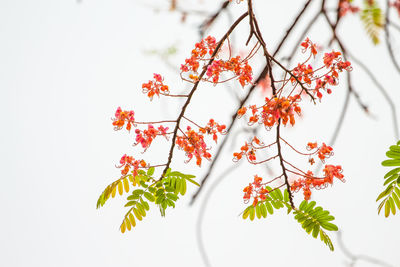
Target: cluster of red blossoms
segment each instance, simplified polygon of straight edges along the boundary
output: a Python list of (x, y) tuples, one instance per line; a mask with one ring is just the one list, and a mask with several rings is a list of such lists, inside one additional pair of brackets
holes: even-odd
[[(144, 130), (137, 129), (135, 130), (136, 138), (135, 137), (136, 142), (135, 145), (140, 144), (146, 150), (151, 144), (154, 139), (158, 136), (163, 136), (167, 138), (167, 132), (168, 128), (161, 125), (157, 128), (150, 124), (148, 124), (148, 128)], [(135, 126), (134, 111), (123, 111), (119, 106), (115, 113), (115, 117), (112, 124), (115, 126), (115, 130), (119, 130), (123, 128), (123, 127), (127, 122), (126, 128), (129, 132), (131, 129), (133, 124), (134, 128)]]
[(311, 189), (322, 189), (329, 185), (333, 183), (334, 176), (343, 182), (344, 182), (344, 176), (342, 173), (342, 169), (340, 165), (335, 166), (333, 165), (325, 165), (325, 167), (323, 170), (325, 176), (320, 178), (318, 177), (314, 177), (313, 172), (309, 171), (302, 177), (305, 177), (294, 181), (291, 185), (291, 191), (297, 192), (302, 189), (305, 200), (309, 200), (311, 196)]
[[(236, 56), (227, 60), (216, 59), (208, 66), (206, 74), (207, 78), (203, 78), (204, 82), (205, 81), (211, 82), (215, 84), (227, 81), (220, 81), (220, 77), (221, 73), (226, 72), (230, 72), (234, 74), (234, 75), (242, 86), (243, 87), (248, 84), (252, 82), (252, 69), (245, 58), (243, 61), (240, 56)], [(181, 76), (183, 73), (190, 72), (188, 76), (190, 80), (186, 79), (182, 77), (185, 80), (191, 82), (197, 82), (199, 78), (198, 75), (198, 70), (200, 66), (200, 61), (207, 62), (211, 59), (206, 57), (207, 55), (210, 56), (214, 53), (217, 45), (216, 41), (214, 37), (209, 36), (200, 42), (195, 44), (195, 49), (193, 49), (191, 53), (191, 57), (185, 60), (185, 64), (181, 64)], [(229, 80), (233, 78), (227, 79)]]
[(201, 127), (199, 130), (201, 133), (206, 134), (213, 135), (213, 139), (217, 144), (218, 137), (217, 133), (224, 134), (226, 134), (225, 128), (226, 130), (226, 125), (221, 125), (215, 122), (214, 119), (210, 119), (210, 120), (206, 126), (205, 127)]
[(349, 13), (355, 13), (359, 12), (360, 8), (351, 4), (352, 1), (348, 0), (340, 0), (339, 3), (339, 16), (342, 17)]
[(243, 199), (247, 202), (249, 201), (252, 196), (254, 198), (253, 202), (253, 206), (256, 206), (259, 200), (263, 201), (267, 198), (266, 197), (269, 192), (262, 183), (263, 178), (258, 176), (259, 175), (255, 175), (253, 183), (251, 183), (246, 187), (243, 189), (244, 195)]
[(211, 56), (214, 52), (215, 49), (217, 45), (216, 41), (214, 37), (209, 36), (199, 42), (195, 44), (195, 49), (193, 49), (191, 53), (191, 57), (187, 59), (185, 59), (185, 64), (181, 64), (181, 71), (182, 73), (187, 72), (192, 72), (197, 73), (197, 71), (200, 65), (199, 61), (209, 60), (208, 59), (204, 57), (207, 55)]
[[(246, 158), (250, 163), (255, 164), (259, 164), (260, 162), (256, 162), (256, 151), (259, 150), (265, 149), (272, 146), (273, 145), (277, 143), (275, 142), (273, 143), (268, 145), (264, 145), (257, 137), (253, 137), (252, 141), (249, 143), (245, 142), (245, 144), (240, 148), (240, 152), (237, 152), (233, 153), (233, 161), (236, 162), (242, 159), (243, 156), (246, 156)], [(272, 159), (276, 157), (277, 156), (270, 158), (267, 160), (261, 161), (265, 162)]]
[(140, 144), (146, 150), (151, 144), (154, 139), (158, 136), (165, 136), (163, 137), (167, 138), (167, 134), (168, 127), (165, 127), (161, 125), (157, 128), (156, 129), (153, 125), (149, 124), (148, 129), (144, 130), (135, 129), (136, 139), (135, 137), (136, 142), (135, 145)]
[(134, 111), (122, 111), (121, 107), (118, 107), (115, 113), (115, 117), (112, 124), (115, 126), (114, 130), (120, 130), (125, 124), (126, 121), (127, 123), (126, 129), (129, 131), (130, 131), (132, 126), (134, 123)]
[(237, 56), (225, 61), (226, 60), (214, 60), (213, 62), (207, 69), (206, 75), (208, 76), (211, 82), (215, 84), (219, 82), (220, 75), (221, 73), (230, 71), (230, 72), (234, 73), (242, 87), (252, 82), (252, 68), (248, 64), (247, 60), (241, 60), (241, 56)]
[[(322, 98), (322, 94), (320, 90), (325, 90), (329, 94), (332, 92), (331, 89), (327, 88), (330, 85), (337, 85), (338, 73), (344, 70), (351, 71), (351, 63), (348, 61), (343, 61), (340, 52), (333, 51), (330, 53), (325, 53), (323, 57), (324, 67), (329, 70), (325, 74), (317, 75), (317, 71), (323, 70), (323, 67), (314, 70), (310, 64), (306, 64), (310, 58), (305, 62), (301, 64), (299, 63), (291, 72), (297, 77), (298, 81), (302, 82), (309, 87), (317, 96), (320, 100)], [(317, 54), (316, 45), (314, 44), (307, 38), (301, 45), (303, 48), (303, 53), (310, 49), (311, 55), (315, 56)], [(296, 82), (296, 78), (292, 77), (290, 79), (292, 83)]]
[[(307, 145), (307, 150), (312, 150), (316, 148), (318, 149), (314, 152), (309, 154), (309, 155), (318, 154), (318, 158), (323, 162), (326, 160), (324, 159), (331, 157), (333, 154), (333, 149), (331, 146), (327, 146), (324, 142), (321, 147), (317, 148), (318, 146), (317, 142), (313, 143), (309, 142)], [(311, 165), (315, 162), (313, 158), (310, 158), (309, 163), (310, 161)]]
[(154, 73), (154, 81), (151, 81), (151, 80), (147, 83), (143, 83), (142, 85), (143, 93), (147, 94), (151, 101), (152, 100), (154, 95), (156, 95), (159, 97), (160, 94), (164, 95), (168, 95), (169, 93), (169, 88), (168, 86), (163, 84), (163, 79), (161, 75), (159, 74)]
[(202, 159), (203, 158), (210, 160), (212, 155), (207, 151), (211, 150), (207, 146), (206, 142), (204, 140), (204, 134), (213, 135), (213, 140), (217, 143), (217, 133), (225, 134), (225, 130), (226, 126), (217, 124), (212, 118), (205, 128), (200, 127), (198, 133), (189, 126), (188, 126), (186, 132), (182, 132), (184, 136), (177, 136), (176, 140), (176, 144), (180, 149), (184, 150), (188, 159), (186, 162), (189, 162), (194, 156), (196, 159), (196, 164), (201, 167)]
[[(303, 190), (304, 198), (305, 200), (309, 200), (311, 195), (311, 189), (321, 189), (325, 188), (329, 184), (333, 184), (333, 178), (335, 177), (344, 182), (344, 177), (342, 173), (342, 169), (340, 165), (335, 166), (333, 165), (325, 165), (325, 168), (323, 169), (324, 177), (315, 177), (311, 171), (307, 171), (307, 173), (301, 174), (297, 173), (303, 177), (294, 181), (291, 185), (291, 190), (296, 192), (301, 189)], [(308, 142), (307, 146), (307, 150), (317, 149), (313, 152), (309, 153), (310, 156), (316, 154), (317, 154), (319, 159), (323, 162), (328, 158), (333, 155), (333, 151), (332, 147), (328, 146), (324, 143), (319, 148), (317, 143)], [(309, 162), (312, 164), (314, 163), (314, 159), (310, 158)]]
[(249, 162), (253, 162), (256, 161), (256, 150), (250, 143), (250, 147), (246, 141), (245, 145), (242, 146), (240, 150), (242, 151), (233, 153), (234, 158), (233, 159), (235, 162), (238, 161), (245, 155)]
[(400, 0), (395, 0), (395, 1), (390, 3), (390, 5), (396, 9), (400, 17)]
[(120, 162), (121, 166), (116, 166), (119, 168), (124, 168), (120, 171), (123, 176), (127, 175), (131, 168), (133, 168), (132, 172), (133, 176), (136, 176), (137, 175), (137, 171), (139, 168), (143, 168), (147, 166), (147, 163), (143, 160), (135, 160), (132, 156), (128, 156), (125, 154), (121, 157)]
[[(295, 96), (283, 97), (275, 97), (271, 99), (265, 97), (265, 104), (259, 108), (254, 105), (252, 105), (248, 108), (251, 109), (252, 115), (249, 119), (249, 124), (251, 125), (258, 122), (264, 125), (268, 129), (274, 126), (280, 119), (285, 126), (289, 121), (292, 126), (295, 124), (294, 114), (300, 115), (301, 109), (297, 102), (301, 99), (299, 95), (293, 95)], [(246, 113), (247, 109), (246, 107), (243, 107), (238, 110), (238, 116), (241, 117)]]

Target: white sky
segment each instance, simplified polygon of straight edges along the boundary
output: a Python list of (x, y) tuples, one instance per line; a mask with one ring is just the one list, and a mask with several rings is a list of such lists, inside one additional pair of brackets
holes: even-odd
[[(137, 117), (144, 120), (173, 118), (181, 102), (155, 99), (151, 103), (141, 93), (141, 84), (151, 79), (154, 71), (163, 74), (173, 90), (184, 91), (185, 86), (174, 72), (156, 56), (147, 55), (144, 51), (176, 45), (180, 53), (170, 61), (177, 67), (189, 53), (198, 37), (196, 27), (202, 18), (190, 18), (186, 24), (181, 25), (179, 13), (153, 12), (152, 6), (166, 10), (166, 1), (102, 0), (85, 0), (80, 5), (73, 1), (42, 1), (2, 0), (0, 4), (0, 112), (3, 125), (0, 135), (1, 158), (0, 221), (0, 257), (3, 266), (203, 266), (196, 242), (196, 219), (205, 194), (193, 208), (187, 205), (194, 187), (165, 218), (161, 218), (156, 208), (132, 231), (122, 236), (118, 229), (125, 211), (123, 207), (125, 196), (110, 201), (100, 210), (95, 209), (97, 198), (105, 187), (119, 176), (119, 170), (113, 168), (123, 153), (140, 155), (139, 151), (132, 148), (132, 137), (122, 132), (114, 132), (110, 120), (117, 106), (135, 110)], [(347, 182), (313, 194), (313, 199), (334, 215), (349, 248), (356, 254), (365, 254), (382, 259), (398, 267), (399, 216), (387, 219), (377, 215), (376, 195), (382, 190), (384, 170), (380, 165), (388, 146), (394, 142), (389, 107), (367, 76), (354, 66), (354, 86), (369, 107), (373, 116), (367, 117), (352, 99), (341, 133), (334, 148), (335, 155), (331, 162), (342, 164)], [(238, 215), (245, 207), (242, 201), (242, 189), (257, 171), (244, 164), (219, 185), (211, 196), (202, 229), (212, 266), (344, 266), (346, 258), (335, 242), (336, 250), (333, 254), (319, 241), (307, 235), (296, 222), (283, 211), (266, 219), (252, 222), (242, 220)], [(321, 105), (305, 107), (304, 117), (293, 130), (285, 128), (284, 136), (299, 148), (311, 140), (328, 141), (337, 121), (346, 91), (344, 80)], [(372, 69), (397, 103), (400, 99), (399, 74), (394, 72), (383, 44), (374, 48), (364, 33), (357, 17), (351, 16), (344, 21), (346, 30), (342, 33), (348, 47)], [(302, 1), (256, 1), (257, 13), (268, 46), (275, 47)], [(235, 103), (225, 87), (202, 86), (187, 113), (200, 122), (210, 117), (227, 122)], [(236, 144), (228, 144), (225, 155), (212, 180), (232, 164), (231, 155), (247, 137), (241, 133)], [(194, 163), (182, 164), (182, 151), (176, 151), (175, 169), (201, 176), (207, 164), (200, 170)], [(161, 160), (167, 156), (166, 143), (162, 141), (144, 157)], [(310, 37), (317, 43), (327, 41), (326, 26), (316, 25)], [(224, 15), (211, 33), (219, 38), (227, 25), (228, 19)], [(222, 1), (204, 1), (208, 11), (215, 10)], [(245, 22), (238, 30), (237, 40), (246, 38), (247, 26)], [(242, 5), (232, 5), (233, 17), (238, 16), (246, 8)], [(195, 8), (200, 1), (190, 0), (184, 5)], [(246, 93), (238, 86), (233, 88), (240, 96)], [(256, 63), (253, 67), (256, 74), (260, 66)], [(362, 262), (357, 266), (373, 266)]]

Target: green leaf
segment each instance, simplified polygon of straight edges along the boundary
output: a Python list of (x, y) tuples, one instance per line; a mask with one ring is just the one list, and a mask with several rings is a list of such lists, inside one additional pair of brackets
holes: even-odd
[(394, 216), (396, 213), (396, 209), (394, 201), (392, 197), (389, 197), (388, 202), (390, 202), (391, 211)]
[(388, 151), (387, 150), (386, 155), (387, 157), (395, 159), (399, 159), (400, 157), (400, 152)]
[(393, 189), (393, 185), (389, 185), (378, 197), (376, 200), (377, 201), (378, 201), (382, 198), (390, 194)]
[(144, 188), (147, 188), (148, 186), (144, 181), (140, 181), (140, 185)]
[(167, 198), (168, 198), (174, 201), (176, 201), (180, 198), (176, 195), (171, 193), (168, 193), (166, 194)]
[(143, 205), (144, 209), (148, 211), (150, 208), (148, 202), (147, 202), (142, 199), (140, 199), (140, 203)]
[(147, 176), (152, 176), (154, 173), (155, 169), (156, 168), (152, 167), (148, 169), (147, 172)]
[(135, 208), (132, 209), (134, 214), (139, 221), (143, 220), (142, 219), (142, 216), (140, 212)]
[(130, 201), (126, 203), (125, 206), (126, 207), (133, 206), (138, 202), (136, 201)]
[(397, 144), (399, 145), (393, 145), (389, 147), (390, 151), (400, 153), (400, 145), (399, 147), (400, 142), (400, 140)]
[(143, 205), (141, 203), (137, 203), (136, 206), (139, 212), (142, 216), (143, 217), (147, 216), (146, 215), (146, 212)]
[(311, 201), (305, 208), (304, 206), (304, 211), (306, 212), (310, 212), (314, 207), (316, 204), (316, 202), (315, 201)]
[(327, 216), (321, 217), (320, 216), (319, 221), (324, 222), (326, 222), (331, 221), (335, 219), (335, 217), (330, 215), (331, 216)]
[(186, 193), (186, 181), (185, 179), (181, 179), (181, 183), (180, 194), (183, 195)]
[(385, 217), (388, 217), (390, 215), (390, 211), (391, 207), (390, 208), (390, 203), (391, 202), (387, 201), (385, 203)]
[(170, 172), (171, 172), (171, 168), (168, 168), (165, 174), (166, 177), (169, 176)]
[(284, 199), (283, 197), (284, 201), (285, 202), (289, 202), (289, 194), (286, 188), (284, 191)]
[(273, 212), (273, 208), (270, 202), (266, 201), (265, 204), (266, 207), (269, 214), (270, 213), (272, 216)]
[(168, 205), (169, 206), (175, 208), (175, 204), (174, 201), (173, 201), (170, 199), (166, 199), (166, 201)]
[(396, 193), (393, 193), (392, 195), (393, 199), (397, 206), (400, 211), (400, 200)]
[(385, 186), (390, 183), (394, 181), (395, 180), (396, 180), (395, 182), (397, 183), (397, 178), (398, 180), (399, 176), (398, 174), (395, 174), (391, 176), (392, 177), (387, 178), (385, 182), (384, 181), (384, 186)]
[(131, 195), (127, 197), (127, 200), (134, 200), (139, 199), (140, 196), (138, 195)]
[(199, 184), (195, 181), (185, 176), (184, 178), (188, 181), (200, 187), (200, 184)]
[(400, 166), (400, 159), (392, 159), (390, 160), (386, 160), (382, 162), (382, 165), (385, 166)]
[(264, 204), (262, 203), (258, 206), (260, 206), (260, 211), (262, 216), (265, 218), (267, 217), (267, 210)]
[(174, 190), (175, 194), (178, 194), (180, 192), (181, 188), (181, 183), (182, 185), (181, 179), (176, 179), (176, 183), (175, 192)]
[(320, 224), (322, 225), (320, 226), (329, 231), (338, 231), (338, 227), (334, 224), (327, 222), (321, 222)]
[(277, 199), (281, 200), (282, 202), (283, 200), (283, 196), (281, 191), (279, 188), (273, 191), (276, 192)]
[(165, 191), (162, 187), (161, 189), (158, 189), (155, 194), (156, 197), (163, 195), (164, 195)]
[(319, 233), (320, 227), (320, 225), (319, 224), (315, 224), (313, 228), (312, 236), (315, 238), (317, 238)]
[[(256, 209), (256, 215), (259, 220), (261, 217), (261, 215), (260, 204), (258, 205), (257, 205), (255, 209)], [(261, 204), (263, 207), (264, 205)]]
[(246, 208), (243, 213), (242, 218), (245, 219), (250, 215), (250, 212), (251, 206), (250, 206)]
[(253, 221), (255, 217), (255, 210), (253, 206), (251, 206), (250, 213), (250, 220)]
[(137, 189), (132, 192), (132, 196), (139, 196), (144, 193), (144, 190), (140, 189)]
[(307, 201), (305, 200), (303, 200), (300, 205), (299, 208), (300, 210), (304, 210), (305, 206), (307, 205)]
[(144, 197), (150, 201), (150, 202), (154, 202), (155, 201), (155, 197), (150, 193), (148, 192), (144, 192)]

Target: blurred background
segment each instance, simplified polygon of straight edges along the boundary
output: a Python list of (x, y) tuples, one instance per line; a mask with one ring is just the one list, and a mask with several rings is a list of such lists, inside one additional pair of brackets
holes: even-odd
[[(0, 258), (3, 266), (205, 266), (204, 251), (210, 266), (348, 266), (353, 263), (345, 248), (355, 255), (362, 254), (387, 262), (386, 266), (400, 266), (398, 254), (400, 216), (378, 216), (376, 198), (383, 189), (383, 175), (388, 171), (380, 165), (389, 146), (396, 142), (392, 114), (387, 101), (365, 73), (354, 64), (353, 83), (363, 102), (368, 105), (369, 114), (365, 113), (352, 97), (334, 147), (335, 154), (329, 163), (342, 165), (346, 181), (313, 193), (311, 198), (333, 214), (342, 234), (343, 247), (335, 233), (331, 234), (336, 250), (332, 252), (322, 243), (306, 234), (295, 220), (282, 211), (262, 220), (244, 221), (239, 215), (245, 208), (242, 191), (256, 173), (266, 176), (269, 172), (264, 167), (254, 168), (247, 163), (234, 164), (231, 156), (251, 135), (241, 130), (245, 122), (238, 123), (214, 171), (194, 205), (188, 205), (196, 188), (190, 186), (186, 195), (163, 219), (154, 206), (146, 218), (128, 233), (121, 234), (119, 229), (125, 210), (126, 195), (110, 200), (99, 210), (95, 209), (97, 198), (105, 187), (121, 175), (115, 166), (123, 154), (137, 155), (155, 163), (164, 161), (168, 153), (168, 143), (161, 139), (142, 156), (140, 148), (133, 147), (133, 137), (124, 131), (114, 132), (111, 119), (117, 107), (135, 111), (137, 120), (175, 119), (183, 100), (155, 97), (151, 103), (142, 93), (141, 84), (151, 79), (154, 73), (161, 73), (172, 91), (182, 93), (190, 89), (179, 77), (179, 68), (199, 38), (198, 26), (221, 6), (222, 1), (202, 0), (180, 0), (178, 9), (172, 10), (170, 1), (107, 0), (57, 1), (1, 0), (0, 5), (0, 104), (2, 128), (0, 132), (1, 161), (0, 176)], [(344, 74), (341, 83), (319, 104), (304, 103), (304, 116), (292, 127), (283, 128), (283, 137), (301, 149), (308, 141), (329, 142), (337, 125), (347, 92)], [(350, 52), (363, 61), (371, 70), (396, 104), (400, 103), (399, 74), (393, 67), (384, 43), (374, 46), (366, 34), (358, 15), (347, 15), (341, 23), (340, 34)], [(228, 123), (239, 99), (248, 93), (236, 81), (220, 86), (201, 84), (186, 114), (203, 125), (211, 117), (222, 123)], [(255, 9), (267, 46), (275, 48), (298, 11), (304, 6), (303, 1), (254, 1)], [(236, 18), (246, 11), (246, 3), (233, 3), (205, 33), (220, 38)], [(201, 178), (211, 163), (205, 162), (200, 169), (192, 162), (184, 164), (184, 152), (176, 150), (172, 168)], [(331, 36), (325, 21), (316, 21), (308, 37), (325, 48)], [(248, 22), (243, 22), (232, 37), (233, 51), (240, 54), (250, 50), (244, 45), (248, 35)], [(290, 52), (301, 31), (299, 26), (279, 55), (280, 60)], [(260, 54), (251, 61), (256, 77), (260, 71), (263, 62)], [(303, 25), (320, 8), (316, 5), (311, 7), (299, 25)], [(398, 56), (400, 47), (398, 32), (393, 32), (394, 48)], [(265, 98), (265, 92), (260, 89), (248, 103)], [(371, 262), (359, 260), (352, 266), (378, 266)], [(295, 203), (300, 203), (303, 194), (297, 193)], [(305, 160), (292, 155), (292, 162)], [(299, 48), (296, 59), (304, 58)], [(393, 20), (399, 22), (398, 14), (393, 13)], [(204, 246), (203, 255), (199, 247), (200, 240)], [(272, 133), (261, 131), (265, 137)]]

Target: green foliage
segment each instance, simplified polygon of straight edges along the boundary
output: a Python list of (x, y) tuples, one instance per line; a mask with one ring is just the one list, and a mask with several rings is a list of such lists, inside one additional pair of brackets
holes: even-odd
[(364, 3), (364, 7), (361, 12), (361, 20), (363, 23), (366, 31), (368, 35), (371, 39), (374, 45), (378, 44), (380, 42), (379, 35), (384, 26), (384, 15), (381, 9), (378, 4), (378, 1), (371, 1), (365, 0)]
[(337, 231), (338, 227), (334, 224), (330, 222), (336, 219), (326, 210), (319, 206), (315, 207), (316, 203), (315, 201), (308, 202), (308, 201), (303, 200), (298, 209), (294, 210), (295, 217), (294, 218), (301, 224), (303, 229), (309, 234), (311, 234), (315, 239), (319, 235), (321, 240), (328, 246), (331, 251), (335, 250), (329, 237), (323, 229), (330, 231)]
[(137, 220), (141, 221), (146, 215), (150, 208), (149, 202), (153, 203), (158, 206), (159, 209), (162, 216), (165, 216), (165, 212), (168, 207), (172, 207), (175, 208), (175, 202), (179, 199), (179, 195), (183, 196), (186, 192), (188, 181), (198, 186), (200, 185), (192, 179), (196, 177), (195, 176), (182, 173), (168, 169), (165, 175), (160, 179), (156, 180), (153, 176), (154, 172), (154, 168), (149, 168), (147, 172), (143, 170), (139, 170), (137, 175), (133, 179), (131, 175), (123, 177), (114, 182), (108, 186), (106, 188), (100, 196), (96, 206), (98, 208), (104, 205), (106, 201), (110, 196), (114, 197), (117, 189), (122, 196), (124, 188), (126, 192), (129, 192), (129, 181), (135, 186), (140, 188), (133, 190), (131, 194), (127, 198), (127, 202), (124, 207), (129, 207), (128, 211), (125, 215), (120, 227), (121, 232), (123, 233), (127, 230), (129, 231), (136, 226)]
[(103, 206), (110, 197), (114, 198), (116, 194), (117, 189), (120, 196), (121, 195), (122, 195), (125, 189), (126, 194), (130, 190), (129, 181), (134, 186), (138, 185), (137, 184), (136, 180), (134, 179), (132, 175), (126, 175), (115, 181), (109, 185), (107, 186), (98, 199), (96, 207), (97, 207), (97, 209)]
[(245, 219), (249, 218), (252, 222), (255, 218), (256, 215), (259, 220), (261, 217), (266, 218), (268, 214), (272, 215), (274, 213), (274, 209), (280, 209), (286, 207), (289, 214), (292, 209), (289, 202), (289, 197), (287, 191), (285, 190), (283, 195), (279, 188), (274, 190), (270, 187), (266, 187), (270, 192), (264, 201), (258, 202), (256, 206), (251, 205), (246, 208), (242, 214), (242, 218)]
[(321, 207), (315, 207), (317, 202), (313, 201), (309, 202), (303, 201), (297, 209), (293, 210), (290, 204), (289, 195), (286, 188), (283, 193), (279, 188), (273, 190), (269, 187), (266, 188), (270, 191), (265, 201), (258, 202), (256, 206), (250, 205), (244, 211), (242, 215), (242, 219), (249, 219), (252, 221), (257, 217), (258, 219), (265, 218), (270, 214), (271, 216), (274, 212), (274, 208), (276, 210), (286, 207), (287, 209), (287, 215), (293, 211), (294, 217), (302, 226), (304, 230), (315, 238), (319, 237), (333, 252), (334, 248), (330, 238), (324, 230), (331, 231), (337, 231), (338, 227), (331, 222), (335, 219), (329, 212)]
[(378, 215), (384, 206), (385, 213), (385, 217), (388, 217), (391, 212), (394, 216), (396, 213), (396, 206), (400, 211), (400, 148), (400, 141), (398, 141), (396, 145), (392, 145), (386, 153), (386, 155), (389, 159), (383, 161), (382, 165), (386, 167), (396, 167), (386, 173), (384, 177), (385, 181), (383, 186), (387, 186), (385, 190), (380, 193), (376, 201), (382, 200), (378, 207)]

